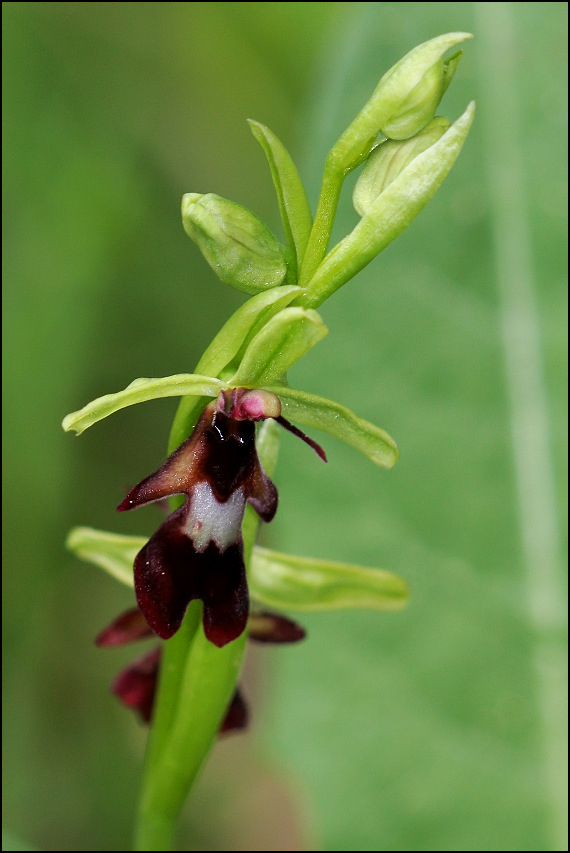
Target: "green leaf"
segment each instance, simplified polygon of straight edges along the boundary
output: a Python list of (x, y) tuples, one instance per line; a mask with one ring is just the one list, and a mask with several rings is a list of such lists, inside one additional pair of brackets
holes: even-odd
[(328, 329), (317, 312), (298, 307), (291, 307), (285, 309), (271, 319), (250, 342), (246, 350), (239, 368), (228, 384), (236, 386), (262, 386), (276, 381), (286, 374), (290, 367), (297, 361), (328, 333)]
[(255, 546), (249, 572), (249, 585), (252, 598), (269, 607), (309, 611), (360, 608), (379, 610), (391, 610), (403, 608), (408, 598), (408, 586), (402, 579), (392, 573), (378, 569), (368, 568), (337, 562), (291, 556)]
[(136, 555), (147, 542), (149, 537), (115, 534), (86, 527), (76, 527), (69, 532), (66, 542), (66, 547), (82, 560), (95, 564), (125, 585), (133, 587), (133, 565)]
[(251, 131), (264, 150), (271, 172), (272, 178), (277, 196), (282, 223), (287, 242), (297, 259), (297, 267), (300, 269), (312, 226), (312, 216), (305, 189), (295, 164), (285, 147), (269, 128), (257, 121), (248, 120)]
[(303, 304), (316, 308), (327, 298), (362, 269), (393, 240), (403, 232), (433, 196), (451, 169), (463, 145), (474, 118), (475, 106), (472, 101), (461, 116), (440, 139), (415, 158), (381, 194), (349, 235), (339, 242), (323, 260), (307, 287)]
[(340, 404), (312, 394), (280, 385), (276, 385), (266, 388), (279, 396), (282, 406), (282, 413), (287, 419), (307, 427), (313, 427), (336, 436), (361, 452), (377, 465), (390, 469), (399, 458), (397, 445), (388, 433), (371, 423), (361, 418), (349, 409)]
[(65, 431), (74, 430), (79, 434), (89, 427), (113, 413), (128, 406), (158, 398), (176, 396), (183, 396), (189, 394), (199, 396), (215, 397), (224, 386), (222, 382), (215, 378), (193, 374), (178, 374), (163, 378), (140, 378), (135, 380), (122, 391), (106, 395), (96, 399), (88, 404), (82, 409), (66, 416), (61, 424)]

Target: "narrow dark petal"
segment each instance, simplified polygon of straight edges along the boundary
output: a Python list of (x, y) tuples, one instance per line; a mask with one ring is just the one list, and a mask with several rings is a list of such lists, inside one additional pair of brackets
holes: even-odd
[(230, 731), (247, 728), (249, 720), (249, 712), (248, 707), (243, 697), (239, 688), (237, 688), (225, 717), (219, 729), (219, 734), (224, 734)]
[(111, 691), (120, 698), (124, 705), (138, 712), (145, 722), (150, 722), (157, 682), (161, 652), (161, 647), (155, 649), (138, 659), (118, 674), (111, 687)]
[(312, 447), (320, 458), (325, 462), (327, 462), (326, 454), (323, 448), (316, 442), (282, 416), (280, 416), (274, 419), (283, 427)]
[(248, 501), (259, 515), (262, 520), (267, 523), (271, 521), (276, 513), (278, 505), (278, 492), (276, 487), (272, 481), (267, 475), (263, 469), (257, 458), (255, 469), (249, 483), (249, 494)]
[(283, 616), (268, 612), (251, 613), (248, 624), (249, 633), (248, 634), (249, 639), (259, 642), (266, 643), (290, 643), (302, 640), (306, 635), (305, 630), (297, 623)]
[(184, 493), (188, 494), (194, 484), (200, 477), (201, 460), (205, 453), (206, 437), (211, 427), (214, 413), (214, 402), (205, 408), (191, 436), (170, 455), (159, 469), (136, 485), (118, 506), (117, 511), (128, 511), (144, 504), (160, 500), (173, 495)]
[(98, 635), (95, 641), (96, 645), (102, 647), (108, 647), (121, 646), (134, 641), (152, 636), (153, 632), (149, 627), (142, 613), (138, 608), (134, 608), (123, 613)]

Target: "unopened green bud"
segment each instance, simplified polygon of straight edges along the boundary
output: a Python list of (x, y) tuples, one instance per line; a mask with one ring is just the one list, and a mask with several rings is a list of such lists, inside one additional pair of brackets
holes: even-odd
[(403, 141), (387, 140), (376, 147), (370, 156), (355, 186), (353, 194), (353, 205), (360, 216), (366, 215), (378, 197), (400, 174), (412, 160), (440, 139), (450, 126), (450, 122), (445, 117), (434, 117), (422, 131), (411, 138)]
[(472, 37), (470, 33), (454, 32), (437, 37), (416, 47), (405, 56), (382, 77), (372, 96), (332, 149), (329, 156), (336, 169), (346, 173), (355, 167), (361, 160), (378, 134), (382, 133), (392, 139), (406, 139), (418, 133), (431, 120), (457, 65), (457, 56), (445, 64), (442, 57), (448, 49), (461, 42)]
[(259, 218), (245, 207), (215, 194), (186, 193), (182, 200), (182, 218), (185, 231), (195, 242), (209, 264), (223, 282), (245, 293), (256, 294), (282, 284), (287, 276), (286, 250)]

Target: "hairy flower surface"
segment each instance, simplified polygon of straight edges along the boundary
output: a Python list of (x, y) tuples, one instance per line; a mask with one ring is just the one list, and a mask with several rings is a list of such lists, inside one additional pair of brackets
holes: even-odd
[(137, 485), (117, 508), (121, 512), (177, 494), (186, 495), (185, 503), (163, 523), (135, 558), (134, 574), (137, 603), (148, 624), (159, 637), (167, 640), (179, 629), (190, 600), (199, 599), (204, 603), (203, 624), (206, 637), (219, 648), (238, 637), (244, 629), (248, 619), (249, 601), (241, 529), (246, 503), (250, 503), (263, 521), (270, 522), (277, 510), (277, 489), (263, 469), (255, 447), (255, 422), (272, 417), (301, 437), (307, 438), (282, 418), (279, 398), (270, 392), (232, 389), (220, 393), (219, 397), (205, 408), (192, 434), (166, 461), (160, 469)]

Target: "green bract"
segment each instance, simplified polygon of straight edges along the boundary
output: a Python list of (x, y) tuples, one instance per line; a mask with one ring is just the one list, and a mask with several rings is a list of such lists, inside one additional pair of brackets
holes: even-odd
[[(302, 292), (297, 286), (282, 286), (254, 296), (238, 309), (222, 328), (203, 354), (196, 368), (198, 374), (213, 374), (224, 380), (234, 375), (240, 363), (247, 344), (267, 322)], [(198, 414), (207, 402), (206, 398), (194, 396), (184, 396), (181, 401), (177, 410), (171, 430), (168, 448), (170, 453), (187, 438), (196, 422)]]
[(186, 193), (182, 201), (182, 217), (185, 230), (198, 246), (208, 263), (223, 282), (249, 294), (255, 294), (284, 283), (287, 275), (287, 263), (284, 248), (259, 218), (243, 206), (214, 194)]
[(223, 327), (202, 356), (197, 366), (197, 373), (219, 375), (223, 378), (228, 378), (234, 374), (241, 361), (247, 345), (258, 332), (277, 314), (302, 292), (298, 286), (283, 286), (279, 288), (261, 293), (249, 300), (237, 310)]
[(263, 148), (267, 158), (277, 196), (282, 223), (288, 245), (296, 257), (298, 269), (301, 265), (312, 225), (312, 216), (304, 186), (292, 159), (284, 146), (271, 130), (259, 122), (249, 120), (250, 129)]

